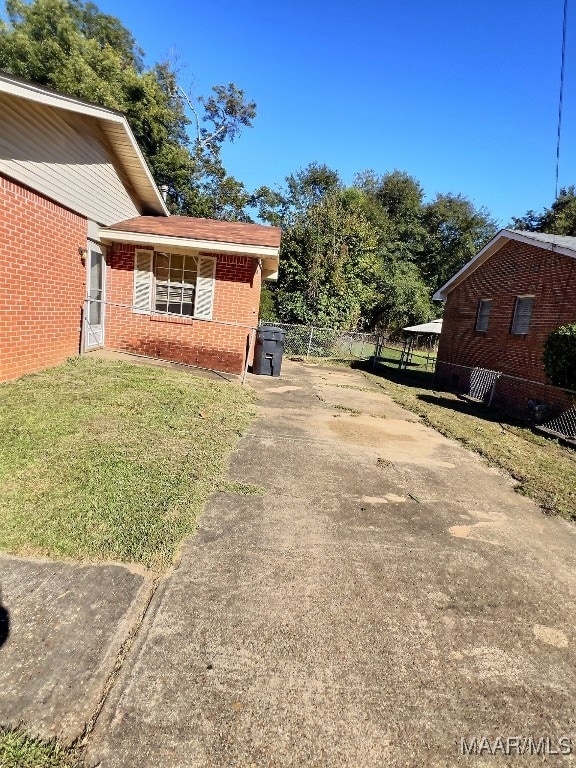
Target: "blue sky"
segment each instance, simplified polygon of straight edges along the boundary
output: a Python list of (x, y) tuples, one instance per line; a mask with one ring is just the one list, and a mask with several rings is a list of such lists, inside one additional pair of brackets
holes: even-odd
[[(476, 204), (487, 207), (502, 225), (531, 208), (539, 210), (553, 201), (563, 0), (357, 0), (355, 4), (323, 0), (262, 3), (255, 0), (209, 2), (102, 0), (97, 5), (122, 19), (146, 52), (146, 63), (177, 55), (182, 85), (199, 95), (208, 93), (212, 85), (233, 82), (258, 104), (256, 123), (223, 151), (226, 169), (252, 189), (261, 185), (278, 186), (288, 174), (316, 160), (338, 170), (345, 183), (351, 183), (354, 174), (369, 167), (380, 174), (398, 167), (419, 179), (429, 200), (438, 192), (462, 193)], [(576, 6), (573, 1), (569, 10), (560, 184), (576, 183)]]

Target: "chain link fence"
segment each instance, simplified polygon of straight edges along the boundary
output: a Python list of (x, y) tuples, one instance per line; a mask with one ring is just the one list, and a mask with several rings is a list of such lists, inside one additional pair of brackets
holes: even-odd
[(339, 359), (366, 359), (376, 354), (381, 338), (378, 334), (344, 331), (318, 327), (270, 322), (265, 322), (261, 324), (282, 328), (286, 333), (284, 345), (284, 352), (285, 356)]

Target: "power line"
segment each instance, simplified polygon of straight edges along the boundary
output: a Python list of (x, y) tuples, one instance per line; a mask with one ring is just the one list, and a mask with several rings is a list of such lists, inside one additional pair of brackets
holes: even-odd
[(558, 119), (556, 155), (555, 190), (555, 201), (558, 197), (559, 187), (559, 171), (560, 155), (561, 135), (564, 85), (565, 60), (566, 54), (566, 40), (567, 22), (568, 0), (564, 0), (563, 20), (562, 41), (560, 84)]

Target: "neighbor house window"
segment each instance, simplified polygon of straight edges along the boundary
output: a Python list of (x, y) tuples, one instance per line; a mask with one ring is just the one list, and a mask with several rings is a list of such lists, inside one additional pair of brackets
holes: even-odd
[(211, 256), (157, 252), (151, 250), (137, 249), (135, 253), (134, 266), (134, 288), (133, 311), (144, 314), (157, 313), (178, 315), (203, 319), (212, 319), (215, 283), (216, 259)]
[(535, 297), (533, 296), (517, 296), (511, 328), (511, 334), (524, 335), (528, 333), (530, 326)]
[(479, 302), (476, 324), (476, 330), (484, 332), (488, 330), (489, 320), (491, 311), (492, 301), (488, 299), (484, 299)]

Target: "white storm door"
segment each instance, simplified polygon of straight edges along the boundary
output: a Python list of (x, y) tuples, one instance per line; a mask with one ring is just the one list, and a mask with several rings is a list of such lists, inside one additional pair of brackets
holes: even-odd
[(105, 306), (104, 308), (106, 267), (104, 255), (100, 246), (91, 243), (88, 250), (87, 269), (87, 297), (85, 327), (85, 348), (89, 349), (95, 347), (102, 346), (104, 342), (104, 324)]

